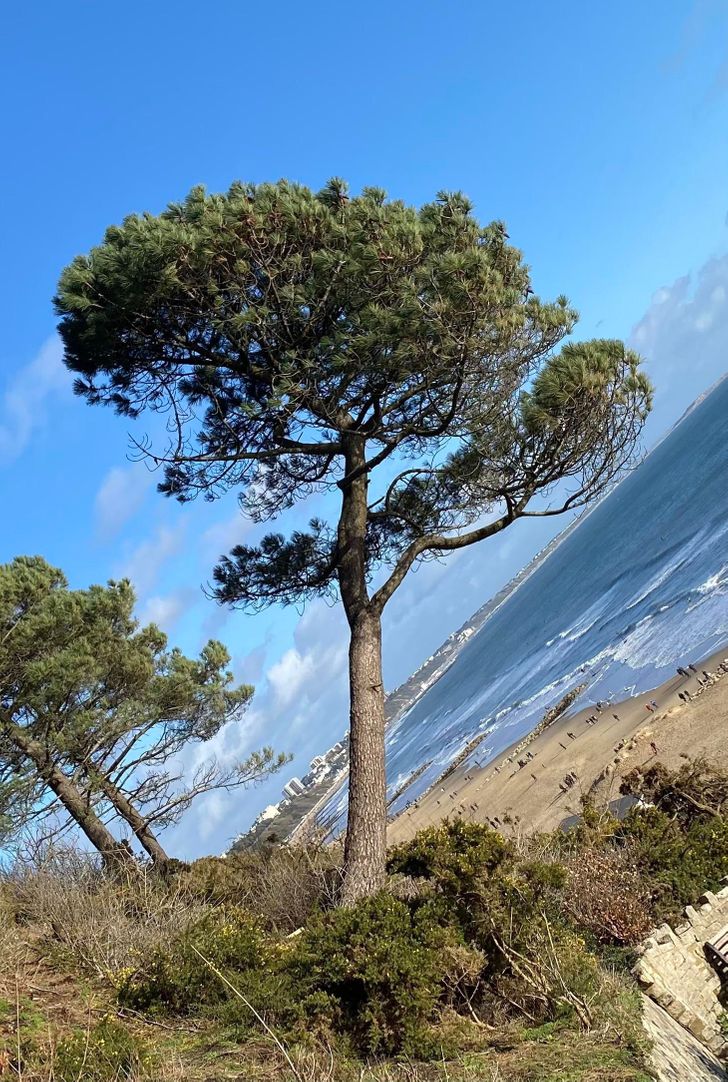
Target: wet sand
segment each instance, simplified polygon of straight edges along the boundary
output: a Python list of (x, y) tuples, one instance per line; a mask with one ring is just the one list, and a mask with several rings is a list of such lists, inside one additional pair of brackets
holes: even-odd
[[(458, 817), (475, 822), (492, 822), (506, 833), (553, 830), (569, 817), (580, 813), (582, 796), (591, 790), (600, 801), (619, 798), (619, 781), (631, 768), (653, 760), (675, 768), (686, 757), (703, 757), (728, 768), (728, 678), (718, 667), (728, 655), (728, 644), (707, 658), (693, 662), (699, 673), (686, 678), (676, 674), (654, 690), (619, 703), (605, 703), (600, 714), (594, 706), (559, 719), (536, 737), (526, 737), (481, 768), (465, 764), (434, 786), (388, 825), (388, 844), (395, 844), (444, 819)], [(559, 785), (571, 771), (577, 776), (574, 785), (562, 793)], [(710, 683), (703, 687), (699, 682), (703, 669), (712, 675)], [(688, 691), (694, 698), (684, 704), (678, 693)], [(646, 708), (653, 699), (658, 705), (653, 713)], [(596, 713), (597, 724), (587, 724), (587, 719)], [(522, 768), (517, 763), (530, 753)]]

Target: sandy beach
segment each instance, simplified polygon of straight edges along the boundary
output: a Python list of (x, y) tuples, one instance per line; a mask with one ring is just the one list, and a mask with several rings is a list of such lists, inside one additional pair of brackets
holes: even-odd
[[(654, 690), (618, 703), (604, 703), (600, 712), (596, 705), (561, 718), (535, 737), (526, 737), (481, 768), (464, 764), (430, 789), (388, 825), (388, 844), (403, 842), (425, 827), (456, 816), (475, 822), (491, 822), (504, 832), (553, 830), (569, 817), (580, 813), (582, 795), (591, 791), (602, 802), (618, 798), (621, 778), (634, 767), (653, 760), (675, 768), (687, 757), (703, 757), (728, 768), (728, 676), (718, 668), (728, 655), (728, 644), (707, 658), (693, 662), (697, 671), (688, 677), (676, 674)], [(565, 786), (566, 775), (576, 776), (571, 786)], [(679, 698), (686, 691), (692, 697), (688, 703)], [(711, 676), (706, 682), (703, 670)]]

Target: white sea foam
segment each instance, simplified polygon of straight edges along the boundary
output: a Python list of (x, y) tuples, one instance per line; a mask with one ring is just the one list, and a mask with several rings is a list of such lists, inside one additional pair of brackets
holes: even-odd
[(702, 595), (709, 595), (718, 592), (723, 593), (728, 585), (728, 564), (725, 564), (719, 571), (712, 575), (697, 587), (697, 592)]

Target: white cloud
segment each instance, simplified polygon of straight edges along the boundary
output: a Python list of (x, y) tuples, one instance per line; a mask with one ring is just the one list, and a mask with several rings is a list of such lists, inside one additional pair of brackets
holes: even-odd
[(316, 660), (312, 654), (302, 654), (295, 648), (291, 648), (270, 668), (267, 674), (268, 684), (271, 690), (273, 708), (280, 711), (289, 707), (291, 703), (299, 697), (302, 690), (316, 668)]
[[(212, 848), (222, 852), (229, 840), (245, 826), (245, 820), (241, 822), (237, 808), (244, 795), (239, 789), (232, 792), (215, 791), (196, 800), (190, 812), (179, 826), (171, 829), (164, 837), (172, 839), (172, 850), (184, 857), (201, 855)], [(176, 770), (181, 768), (184, 777), (191, 777), (199, 766), (213, 759), (227, 765), (244, 761), (254, 749), (266, 742), (259, 734), (265, 718), (253, 707), (245, 712), (238, 720), (230, 722), (211, 739), (203, 743), (189, 743), (172, 766)], [(258, 797), (253, 790), (249, 790), (252, 808), (257, 805)], [(277, 778), (271, 784), (271, 795), (283, 784)]]
[(646, 313), (633, 329), (629, 342), (644, 356), (656, 389), (656, 404), (654, 414), (649, 423), (653, 433), (659, 434), (675, 419), (696, 396), (725, 372), (728, 367), (728, 254), (710, 258), (695, 274), (681, 277), (656, 292)]
[(157, 595), (149, 597), (138, 612), (138, 618), (142, 626), (152, 622), (169, 634), (187, 611), (200, 600), (200, 592), (189, 588), (183, 588), (166, 595)]
[(95, 516), (97, 532), (105, 541), (115, 536), (124, 524), (139, 510), (152, 483), (152, 474), (143, 463), (135, 463), (127, 467), (113, 467), (106, 475), (97, 493), (95, 501)]
[(180, 550), (186, 527), (186, 521), (183, 517), (174, 527), (163, 525), (158, 528), (154, 536), (140, 543), (117, 567), (116, 577), (130, 579), (139, 598), (146, 597), (154, 587), (160, 572), (167, 561)]
[(48, 405), (58, 395), (70, 392), (72, 378), (62, 361), (62, 348), (59, 339), (54, 337), (46, 342), (34, 360), (14, 374), (0, 398), (0, 464), (12, 462), (23, 452), (30, 442), (34, 433), (46, 423)]
[(223, 822), (229, 813), (227, 794), (218, 791), (208, 794), (199, 805), (199, 811), (205, 813), (198, 816), (198, 828), (200, 840), (208, 842)]

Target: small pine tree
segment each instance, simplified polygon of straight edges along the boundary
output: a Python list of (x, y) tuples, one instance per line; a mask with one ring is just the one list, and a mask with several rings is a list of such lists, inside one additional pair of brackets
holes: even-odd
[(70, 591), (62, 573), (39, 557), (20, 557), (0, 568), (0, 809), (8, 832), (32, 821), (49, 821), (60, 809), (107, 859), (130, 859), (130, 851), (118, 843), (105, 822), (110, 817), (124, 821), (148, 856), (159, 865), (169, 859), (156, 833), (159, 827), (177, 820), (197, 796), (215, 789), (227, 789), (256, 781), (288, 760), (267, 749), (225, 769), (210, 759), (187, 782), (170, 765), (190, 741), (206, 741), (229, 721), (239, 717), (252, 696), (253, 688), (233, 685), (228, 653), (219, 642), (209, 641), (198, 659), (188, 658), (176, 649), (168, 650), (166, 636), (154, 625), (140, 628), (133, 615), (135, 596), (128, 581)]

